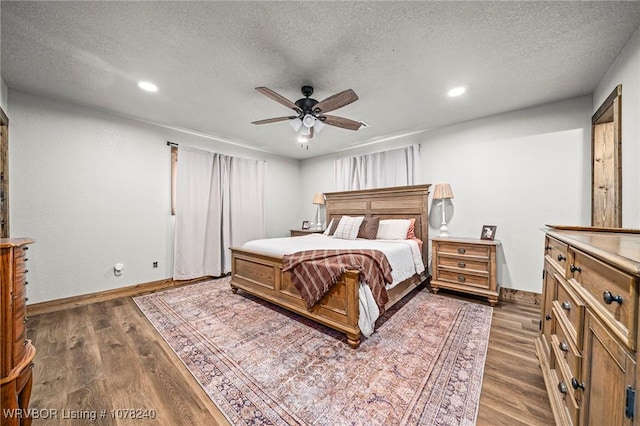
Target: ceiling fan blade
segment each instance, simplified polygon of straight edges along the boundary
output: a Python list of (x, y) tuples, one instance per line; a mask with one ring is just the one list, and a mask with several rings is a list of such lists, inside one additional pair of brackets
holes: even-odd
[(277, 93), (266, 87), (257, 87), (256, 90), (264, 95), (277, 102), (289, 108), (293, 109), (298, 112), (301, 112), (300, 108), (291, 101), (282, 96)]
[(346, 118), (328, 115), (324, 115), (319, 117), (324, 123), (330, 125), (351, 130), (358, 130), (362, 125), (362, 123), (352, 120)]
[(348, 89), (329, 97), (316, 104), (313, 108), (315, 112), (315, 110), (319, 110), (323, 113), (332, 111), (347, 105), (359, 99), (355, 92), (351, 89)]
[(261, 120), (260, 120), (252, 122), (252, 124), (259, 125), (263, 124), (267, 124), (277, 122), (288, 120), (296, 118), (296, 116), (288, 116), (286, 117), (280, 117)]

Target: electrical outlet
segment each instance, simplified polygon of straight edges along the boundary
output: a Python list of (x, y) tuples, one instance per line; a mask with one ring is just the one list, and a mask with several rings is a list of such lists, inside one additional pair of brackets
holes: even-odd
[(153, 263), (153, 268), (157, 268), (158, 266), (158, 262), (156, 261), (154, 262)]

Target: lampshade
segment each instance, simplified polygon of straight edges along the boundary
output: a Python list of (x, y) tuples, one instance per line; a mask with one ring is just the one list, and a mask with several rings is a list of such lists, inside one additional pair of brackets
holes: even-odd
[(434, 200), (443, 199), (449, 199), (454, 198), (454, 196), (449, 183), (440, 183), (435, 185), (433, 197)]
[(321, 193), (316, 193), (313, 199), (313, 204), (322, 205), (324, 205), (325, 204), (324, 199), (324, 195)]

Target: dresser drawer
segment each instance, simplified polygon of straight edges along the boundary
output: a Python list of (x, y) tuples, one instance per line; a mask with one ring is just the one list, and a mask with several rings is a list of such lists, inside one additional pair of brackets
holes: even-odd
[(490, 255), (490, 247), (483, 245), (475, 245), (462, 243), (452, 242), (438, 242), (438, 252), (441, 254), (448, 254), (469, 256), (471, 258), (475, 257), (478, 258), (489, 259)]
[(613, 326), (619, 330), (619, 335), (625, 342), (630, 349), (635, 350), (636, 345), (635, 338), (637, 315), (637, 296), (635, 288), (635, 278), (632, 276), (579, 251), (574, 251), (573, 256), (573, 263), (570, 267), (571, 276), (575, 283), (584, 289), (585, 298), (590, 298), (594, 309), (603, 319), (611, 321)]
[(579, 350), (583, 350), (583, 338), (582, 333), (584, 322), (584, 316), (585, 306), (582, 300), (568, 287), (568, 283), (556, 274), (553, 274), (557, 282), (557, 300), (553, 300), (553, 307), (556, 311), (555, 314), (559, 321), (565, 321), (567, 337), (572, 339)]
[[(558, 368), (552, 368), (550, 371), (552, 386), (552, 391), (556, 399), (561, 401), (561, 409), (564, 411), (561, 414), (562, 418), (567, 419), (570, 425), (578, 425), (579, 411), (579, 406), (573, 397), (570, 392), (571, 385), (562, 374), (561, 370)], [(552, 350), (552, 356), (551, 366), (558, 364), (558, 362), (555, 358), (554, 352)]]
[(561, 271), (565, 271), (568, 253), (568, 245), (551, 237), (547, 236), (546, 239), (545, 250), (545, 254), (552, 264)]
[(442, 269), (443, 270), (439, 270), (437, 275), (439, 280), (466, 286), (471, 286), (481, 288), (488, 289), (490, 283), (488, 275), (478, 275), (460, 272), (446, 270)]
[(555, 333), (551, 337), (551, 345), (556, 354), (556, 359), (565, 363), (571, 377), (581, 380), (581, 356), (579, 351), (572, 339), (567, 336), (564, 323), (559, 320), (556, 324)]
[(461, 270), (461, 272), (468, 271), (488, 273), (490, 272), (490, 266), (489, 261), (477, 260), (470, 259), (464, 258), (455, 258), (444, 256), (439, 256), (438, 261), (438, 266), (449, 268), (453, 268)]

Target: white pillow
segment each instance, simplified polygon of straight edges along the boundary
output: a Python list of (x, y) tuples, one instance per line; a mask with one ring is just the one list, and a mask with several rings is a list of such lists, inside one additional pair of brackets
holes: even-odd
[(333, 226), (334, 219), (331, 219), (331, 220), (325, 231), (324, 230), (323, 235), (329, 236), (329, 233), (331, 229), (332, 224)]
[(376, 239), (393, 240), (403, 240), (407, 238), (408, 230), (410, 226), (410, 220), (406, 219), (386, 219), (384, 220), (380, 220), (377, 234)]
[(361, 223), (362, 224), (364, 217), (362, 216), (358, 217), (342, 216), (334, 234), (334, 238), (344, 239), (351, 240), (355, 240), (358, 234)]

